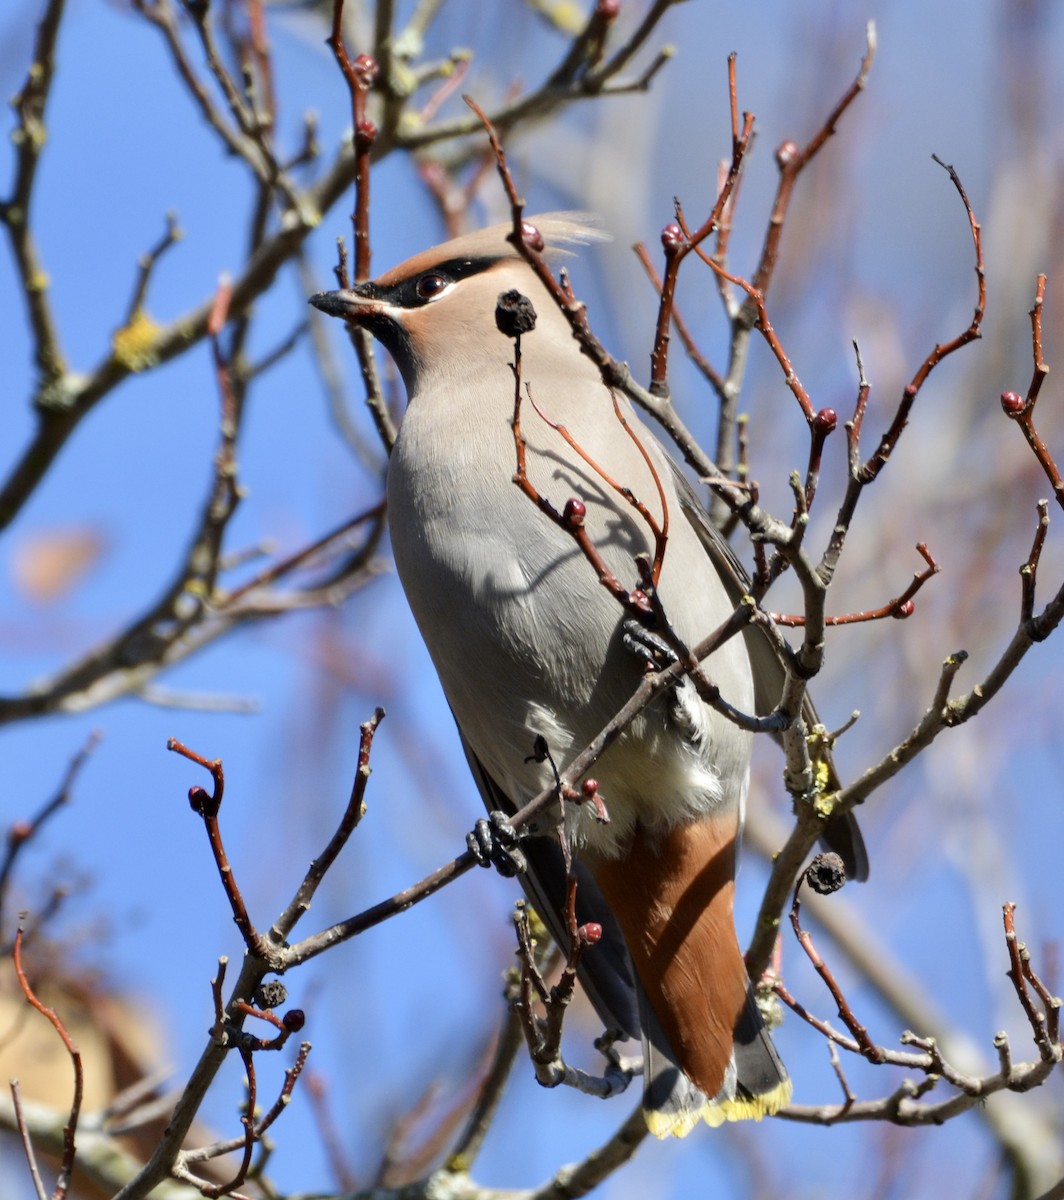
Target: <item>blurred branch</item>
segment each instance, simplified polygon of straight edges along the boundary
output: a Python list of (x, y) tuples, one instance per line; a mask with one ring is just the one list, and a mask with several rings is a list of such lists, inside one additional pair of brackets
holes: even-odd
[(20, 853), (40, 832), (45, 823), (68, 802), (75, 780), (103, 735), (98, 731), (94, 731), (71, 760), (55, 795), (48, 801), (31, 817), (13, 821), (8, 829), (6, 839), (6, 850), (0, 862), (0, 955), (7, 956), (13, 947), (2, 940), (5, 906), (13, 872)]
[[(23, 929), (20, 921), (14, 940), (13, 953), (14, 967), (18, 982), (26, 1001), (52, 1024), (66, 1051), (72, 1066), (74, 1079), (73, 1092), (68, 1119), (63, 1129), (63, 1146), (58, 1177), (51, 1200), (64, 1200), (69, 1188), (76, 1152), (75, 1138), (84, 1094), (84, 1076), (81, 1055), (60, 1016), (37, 997), (24, 971), (21, 954)], [(20, 1098), (16, 1088), (13, 1093), (20, 1128), (25, 1128), (25, 1119), (21, 1109)], [(31, 1173), (39, 1183), (31, 1145), (27, 1140), (26, 1147)]]
[[(0, 219), (7, 229), (18, 271), (35, 344), (34, 355), (39, 377), (34, 401), (43, 422), (54, 407), (61, 408), (64, 399), (60, 385), (66, 370), (58, 333), (48, 299), (49, 276), (40, 259), (31, 225), (31, 216), (38, 165), (48, 137), (45, 116), (56, 65), (56, 46), (66, 0), (48, 0), (38, 27), (26, 81), (12, 103), (17, 115), (17, 124), (12, 136), (16, 151), (15, 175), (10, 198), (0, 203)], [(0, 501), (0, 528), (5, 520), (5, 507)]]

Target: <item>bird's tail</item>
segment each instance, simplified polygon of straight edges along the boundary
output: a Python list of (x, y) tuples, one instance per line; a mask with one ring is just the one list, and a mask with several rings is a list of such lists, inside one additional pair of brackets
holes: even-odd
[(723, 813), (652, 836), (638, 831), (625, 857), (598, 863), (594, 875), (621, 926), (645, 995), (641, 999), (644, 1048), (644, 1108), (649, 1129), (658, 1137), (685, 1136), (701, 1119), (714, 1126), (729, 1120), (760, 1119), (781, 1110), (790, 1100), (791, 1084), (758, 1011), (733, 926), (735, 814)]
[(759, 1120), (786, 1107), (791, 1097), (791, 1082), (763, 1023), (751, 990), (721, 1089), (710, 1098), (682, 1071), (645, 996), (641, 995), (643, 1016), (644, 1086), (643, 1109), (648, 1128), (657, 1138), (684, 1137), (701, 1121), (715, 1128), (726, 1121)]

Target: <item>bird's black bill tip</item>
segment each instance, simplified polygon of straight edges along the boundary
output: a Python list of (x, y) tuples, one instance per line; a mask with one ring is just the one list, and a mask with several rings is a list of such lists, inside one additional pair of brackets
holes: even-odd
[(333, 291), (314, 293), (309, 299), (309, 303), (322, 312), (330, 316), (351, 319), (357, 315), (357, 305), (353, 298), (343, 291)]

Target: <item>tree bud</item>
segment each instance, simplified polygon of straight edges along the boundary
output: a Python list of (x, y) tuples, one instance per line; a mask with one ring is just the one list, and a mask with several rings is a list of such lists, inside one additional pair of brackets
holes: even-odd
[(661, 243), (667, 254), (675, 253), (683, 244), (684, 240), (682, 229), (676, 222), (671, 222), (662, 229), (661, 235)]
[(1014, 391), (1006, 391), (1001, 394), (1000, 399), (1003, 411), (1009, 417), (1014, 419), (1022, 415), (1026, 407), (1026, 399)]
[(521, 229), (522, 239), (525, 245), (535, 252), (542, 252), (545, 246), (545, 243), (541, 233), (532, 223), (526, 221), (522, 223)]
[(562, 516), (567, 526), (571, 528), (581, 528), (584, 524), (586, 513), (586, 505), (580, 500), (574, 497), (566, 501)]
[(817, 432), (824, 436), (828, 435), (834, 431), (837, 425), (837, 415), (835, 410), (829, 407), (820, 410), (816, 415), (814, 419), (815, 425)]
[(797, 156), (799, 152), (798, 147), (794, 141), (790, 140), (785, 140), (776, 148), (775, 155), (775, 159), (778, 167), (782, 169), (791, 164)]
[(355, 59), (352, 65), (357, 85), (366, 90), (370, 89), (375, 81), (379, 72), (379, 67), (376, 61), (370, 54), (360, 54)]

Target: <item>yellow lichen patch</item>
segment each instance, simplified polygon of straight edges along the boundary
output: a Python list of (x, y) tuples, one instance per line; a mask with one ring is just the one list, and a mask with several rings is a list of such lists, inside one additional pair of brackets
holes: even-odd
[(138, 309), (124, 327), (115, 332), (112, 339), (112, 350), (114, 359), (131, 371), (138, 372), (145, 370), (154, 365), (157, 360), (155, 344), (161, 328), (143, 309)]

